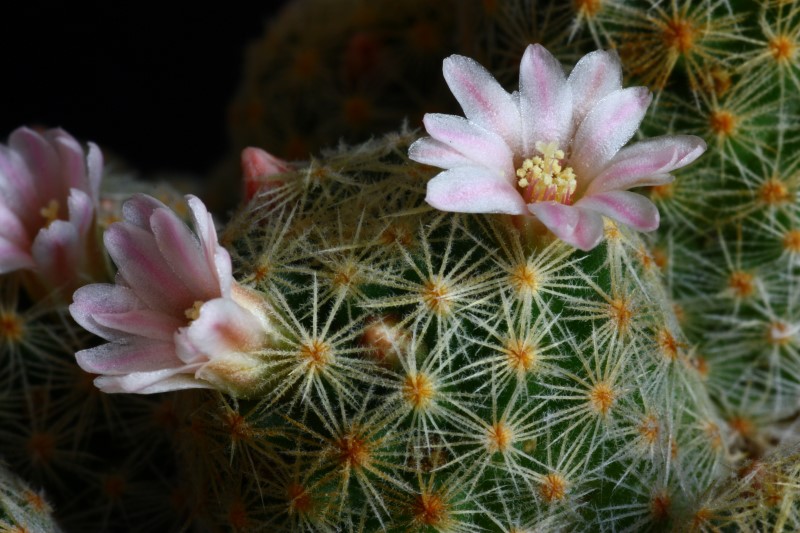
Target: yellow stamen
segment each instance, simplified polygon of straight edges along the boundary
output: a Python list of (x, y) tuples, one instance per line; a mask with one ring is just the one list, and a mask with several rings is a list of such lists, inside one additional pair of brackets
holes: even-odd
[(573, 195), (577, 186), (576, 177), (572, 168), (563, 164), (565, 153), (553, 143), (536, 142), (535, 149), (542, 154), (524, 160), (515, 173), (519, 179), (517, 184), (523, 191), (523, 197), (527, 203), (546, 201), (555, 201), (567, 205), (571, 204)]
[(45, 227), (47, 227), (54, 221), (58, 219), (60, 204), (56, 199), (51, 199), (48, 203), (46, 207), (41, 208), (40, 213), (43, 218), (46, 220)]
[(205, 302), (198, 300), (193, 303), (192, 307), (186, 309), (184, 313), (187, 319), (193, 321), (199, 318), (200, 314), (200, 309)]

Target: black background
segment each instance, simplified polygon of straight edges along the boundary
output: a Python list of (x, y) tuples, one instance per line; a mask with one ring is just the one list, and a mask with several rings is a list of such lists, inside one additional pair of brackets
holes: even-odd
[(226, 112), (240, 77), (245, 46), (263, 33), (267, 22), (286, 0), (264, 0), (258, 3), (214, 2), (211, 10), (202, 9), (199, 3), (169, 2), (146, 4), (135, 2), (54, 2), (14, 0), (4, 5), (0, 27), (0, 74), (0, 139), (4, 143), (9, 133), (19, 125), (61, 127), (83, 141), (90, 140), (117, 154), (145, 175), (158, 170), (177, 170), (204, 174), (220, 159), (227, 147)]

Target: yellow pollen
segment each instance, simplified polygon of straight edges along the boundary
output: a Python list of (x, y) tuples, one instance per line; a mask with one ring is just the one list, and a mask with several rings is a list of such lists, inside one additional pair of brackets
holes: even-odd
[(539, 487), (540, 494), (545, 502), (549, 503), (557, 500), (561, 500), (565, 497), (567, 484), (565, 479), (560, 475), (556, 473), (549, 473), (544, 478)]
[(768, 42), (768, 47), (774, 59), (780, 62), (787, 62), (791, 60), (795, 53), (797, 46), (788, 36), (783, 35), (781, 36), (777, 36)]
[(502, 422), (498, 422), (491, 426), (487, 430), (487, 446), (490, 452), (504, 452), (509, 448), (513, 441), (513, 433), (510, 427)]
[(793, 229), (784, 234), (782, 242), (784, 249), (791, 253), (800, 253), (800, 229)]
[(524, 200), (528, 203), (555, 201), (567, 205), (571, 204), (573, 195), (577, 187), (577, 181), (572, 167), (562, 165), (566, 154), (553, 143), (536, 142), (535, 149), (542, 154), (524, 160), (520, 168), (516, 169), (516, 174), (519, 179), (517, 183), (522, 192)]
[(189, 321), (193, 321), (199, 318), (200, 314), (200, 309), (204, 303), (204, 301), (196, 300), (191, 307), (186, 309), (184, 313), (186, 317)]
[(49, 226), (53, 222), (58, 219), (59, 212), (60, 206), (59, 202), (55, 199), (51, 199), (48, 203), (46, 207), (41, 208), (40, 215), (44, 218), (46, 222), (45, 227)]

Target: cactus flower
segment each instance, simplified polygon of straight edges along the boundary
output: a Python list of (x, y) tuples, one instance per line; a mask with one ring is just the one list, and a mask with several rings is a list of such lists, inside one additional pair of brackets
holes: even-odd
[(94, 224), (103, 164), (101, 152), (96, 145), (90, 143), (87, 156), (79, 143), (62, 129), (51, 129), (41, 133), (22, 127), (12, 132), (7, 145), (0, 145), (0, 275), (19, 270), (32, 270), (48, 290), (60, 288), (70, 292), (82, 283), (93, 277), (92, 272), (98, 269), (101, 263), (95, 250)]
[(246, 147), (241, 154), (241, 164), (244, 181), (244, 191), (245, 199), (249, 201), (260, 191), (266, 189), (279, 186), (282, 182), (277, 180), (269, 180), (272, 176), (286, 172), (290, 169), (288, 163), (259, 148), (253, 147)]
[(581, 58), (567, 78), (557, 60), (539, 44), (528, 46), (521, 61), (519, 91), (508, 94), (486, 69), (470, 58), (454, 55), (444, 59), (444, 76), (466, 117), (427, 113), (423, 119), (428, 135), (411, 145), (408, 156), (415, 161), (445, 169), (428, 182), (426, 201), (435, 208), (446, 211), (476, 213), (502, 213), (536, 218), (563, 241), (583, 250), (593, 249), (603, 238), (603, 215), (643, 232), (657, 229), (660, 217), (654, 204), (644, 196), (628, 190), (635, 187), (668, 184), (673, 178), (669, 173), (692, 162), (706, 150), (704, 140), (688, 135), (655, 137), (623, 148), (638, 128), (653, 97), (645, 87), (621, 88), (621, 64), (615, 53), (597, 50)]
[(266, 341), (269, 325), (264, 302), (236, 283), (232, 276), (230, 255), (219, 245), (211, 216), (198, 198), (187, 196), (193, 217), (194, 233), (164, 204), (147, 195), (136, 195), (122, 206), (124, 221), (112, 224), (104, 234), (106, 248), (118, 268), (116, 284), (91, 284), (76, 290), (70, 311), (77, 323), (110, 342), (76, 353), (78, 364), (89, 373), (101, 374), (94, 382), (102, 391), (150, 393), (189, 388), (219, 388), (235, 394), (244, 394), (256, 384), (259, 365), (254, 352)]

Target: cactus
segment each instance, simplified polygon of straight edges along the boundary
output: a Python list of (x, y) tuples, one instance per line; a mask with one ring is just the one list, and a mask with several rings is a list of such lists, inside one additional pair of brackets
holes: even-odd
[[(42, 488), (64, 530), (342, 531), (795, 530), (799, 525), (797, 449), (800, 387), (799, 184), (800, 8), (788, 1), (686, 0), (467, 1), (431, 3), (409, 0), (385, 12), (357, 0), (335, 4), (340, 17), (329, 17), (331, 2), (296, 1), (252, 48), (231, 123), (237, 147), (253, 144), (307, 161), (285, 162), (252, 147), (242, 153), (246, 199), (217, 237), (210, 216), (195, 197), (184, 203), (168, 190), (122, 202), (145, 186), (108, 176), (98, 195), (98, 151), (91, 147), (85, 168), (92, 187), (74, 181), (80, 146), (62, 132), (42, 133), (63, 158), (72, 193), (35, 205), (45, 222), (16, 211), (5, 190), (17, 158), (0, 168), (3, 207), (25, 223), (29, 239), (64, 245), (66, 226), (78, 228), (82, 250), (74, 269), (59, 269), (31, 247), (5, 210), (0, 273), (0, 453), (15, 474), (0, 470), (0, 530), (55, 530), (51, 517), (19, 519), (20, 510), (47, 511)], [(708, 141), (708, 153), (669, 182), (662, 176), (642, 183), (662, 216), (659, 230), (640, 235), (630, 228), (653, 229), (647, 202), (635, 200), (640, 220), (610, 208), (597, 216), (596, 192), (574, 186), (578, 157), (571, 149), (539, 143), (521, 158), (494, 115), (464, 108), (469, 122), (489, 129), (512, 148), (519, 192), (532, 214), (455, 213), (468, 201), (498, 206), (491, 194), (457, 196), (434, 167), (450, 153), (401, 121), (455, 108), (439, 72), (441, 58), (454, 52), (473, 56), (510, 89), (529, 42), (544, 43), (566, 65), (595, 48), (614, 49), (622, 61), (627, 84), (645, 84), (655, 93), (641, 135), (694, 134)], [(584, 233), (563, 230), (538, 203), (555, 200), (580, 212)], [(448, 119), (428, 118), (424, 124), (437, 141), (454, 129)], [(303, 110), (269, 105), (288, 92), (305, 95)], [(685, 164), (698, 155), (698, 144), (686, 138), (674, 156)], [(39, 137), (28, 131), (14, 134), (0, 157)], [(453, 89), (453, 69), (474, 64), (462, 56), (445, 63), (445, 77)], [(476, 164), (486, 168), (501, 146), (488, 141)], [(553, 190), (536, 184), (539, 169), (555, 181)], [(97, 246), (105, 229), (110, 259)], [(101, 391), (160, 394), (110, 396)]]
[[(258, 355), (269, 370), (257, 394), (237, 401), (210, 401), (191, 414), (192, 442), (180, 445), (194, 487), (212, 487), (212, 493), (225, 495), (216, 520), (241, 529), (330, 530), (507, 530), (680, 525), (686, 511), (727, 465), (724, 431), (666, 297), (659, 271), (641, 238), (610, 223), (606, 229), (607, 243), (590, 252), (578, 252), (564, 243), (541, 236), (525, 240), (504, 216), (459, 215), (437, 212), (422, 202), (430, 170), (407, 161), (406, 150), (413, 136), (402, 132), (337, 152), (280, 176), (229, 223), (222, 239), (232, 252), (237, 276), (269, 300), (278, 337)], [(225, 450), (231, 461), (203, 459), (212, 450)]]
[(676, 184), (651, 191), (665, 218), (654, 244), (665, 258), (672, 298), (684, 314), (683, 327), (705, 363), (709, 391), (736, 438), (737, 448), (755, 459), (776, 446), (776, 433), (789, 444), (798, 438), (774, 429), (798, 411), (798, 342), (797, 280), (798, 190), (798, 87), (800, 10), (793, 2), (673, 2), (665, 6), (647, 2), (604, 3), (590, 22), (601, 46), (618, 46), (631, 78), (649, 82), (660, 92), (657, 110), (643, 124), (644, 131), (690, 131), (707, 138), (711, 147), (703, 163), (688, 170)]
[(0, 531), (10, 532), (50, 533), (60, 531), (52, 517), (50, 505), (43, 494), (32, 489), (20, 479), (12, 474), (4, 464), (0, 463)]

